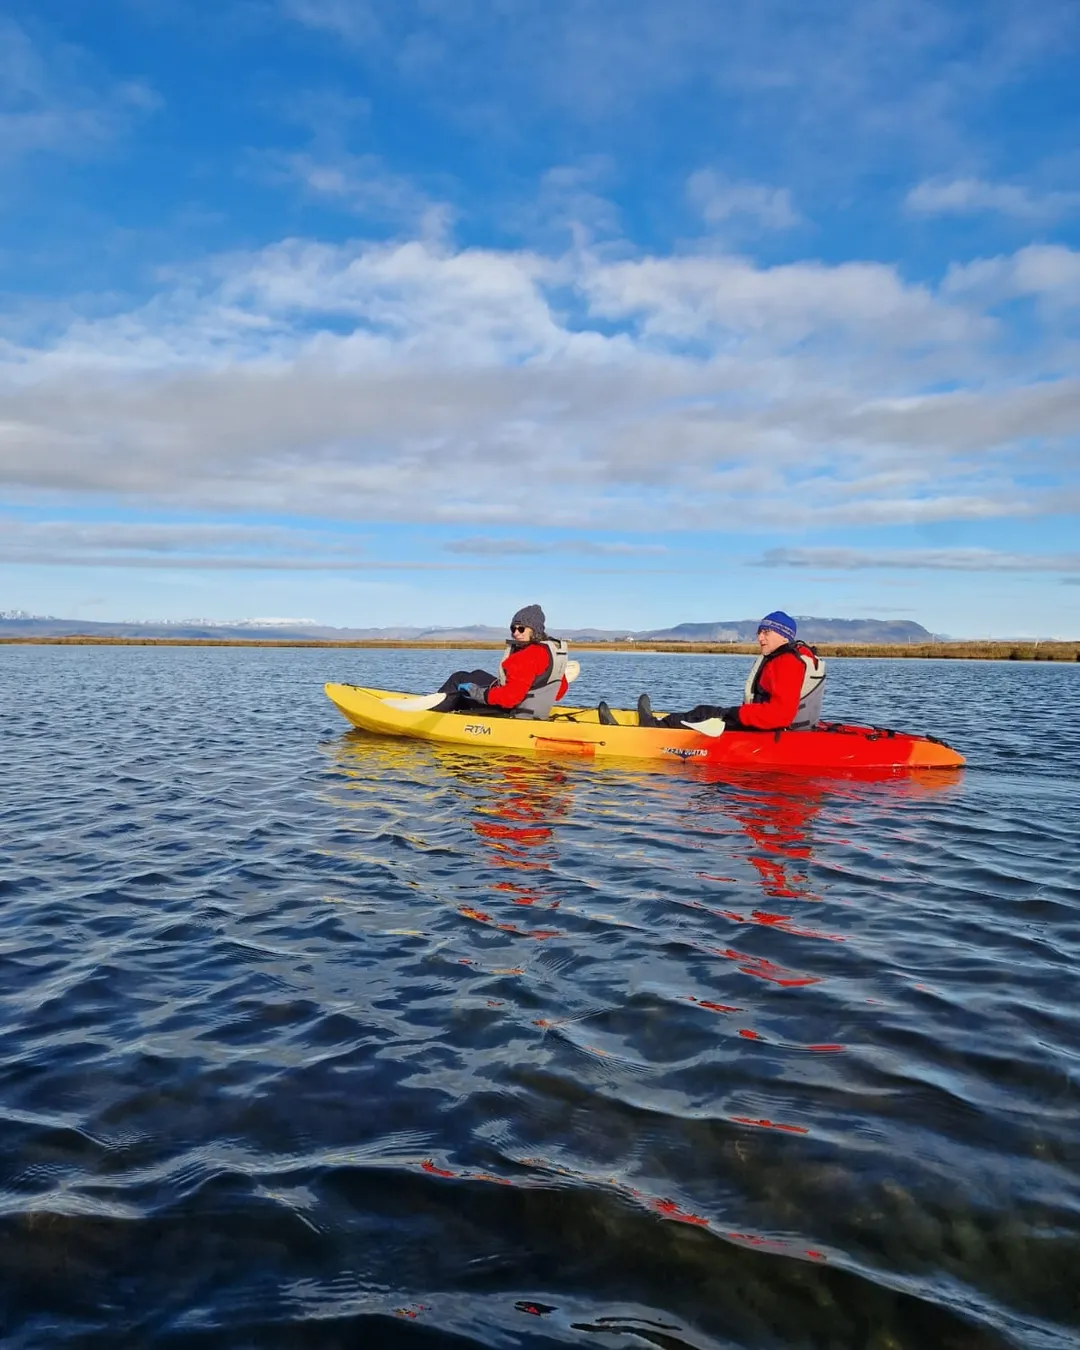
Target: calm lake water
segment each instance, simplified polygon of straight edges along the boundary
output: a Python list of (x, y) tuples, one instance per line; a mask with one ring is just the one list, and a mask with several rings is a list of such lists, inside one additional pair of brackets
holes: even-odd
[[(490, 663), (494, 653), (8, 647), (0, 651), (0, 1330), (4, 1349), (52, 1347), (544, 1347), (819, 1347), (840, 1350), (1078, 1346), (1080, 1328), (1080, 666), (833, 660), (825, 713), (937, 734), (970, 756), (960, 776), (867, 783), (779, 776), (733, 779), (680, 764), (653, 771), (452, 751), (352, 733), (321, 692), (325, 679), (425, 690), (456, 666)], [(656, 706), (736, 701), (749, 659), (583, 654), (579, 694), (625, 705), (647, 688)]]

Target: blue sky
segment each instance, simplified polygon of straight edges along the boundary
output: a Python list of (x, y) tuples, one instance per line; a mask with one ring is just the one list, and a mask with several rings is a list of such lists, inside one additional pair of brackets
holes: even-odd
[(1074, 0), (902, 0), (32, 0), (0, 1), (0, 606), (91, 619), (293, 616), (340, 624), (500, 622), (522, 602), (541, 599), (554, 626), (636, 627), (752, 615), (778, 606), (803, 615), (907, 617), (953, 635), (1080, 635), (1080, 14)]

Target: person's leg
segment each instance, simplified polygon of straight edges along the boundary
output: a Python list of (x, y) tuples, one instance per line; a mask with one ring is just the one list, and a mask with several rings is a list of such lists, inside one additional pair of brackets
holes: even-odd
[(473, 683), (486, 688), (495, 682), (495, 676), (481, 669), (469, 671), (457, 671), (450, 675), (438, 689), (442, 692), (456, 692), (459, 683)]
[(726, 712), (724, 708), (711, 705), (698, 705), (686, 712), (670, 714), (659, 720), (659, 725), (668, 728), (683, 728), (686, 722), (699, 722), (714, 718), (722, 718)]
[(699, 705), (687, 712), (672, 713), (658, 719), (652, 712), (649, 696), (643, 692), (638, 699), (638, 718), (640, 726), (674, 729), (682, 728), (685, 721), (701, 721), (714, 716), (721, 716), (724, 710), (707, 705)]
[(458, 689), (458, 684), (469, 683), (475, 684), (486, 689), (496, 682), (496, 677), (489, 672), (479, 669), (471, 671), (455, 671), (438, 689), (447, 696), (431, 711), (445, 712), (478, 709), (485, 705), (476, 704)]

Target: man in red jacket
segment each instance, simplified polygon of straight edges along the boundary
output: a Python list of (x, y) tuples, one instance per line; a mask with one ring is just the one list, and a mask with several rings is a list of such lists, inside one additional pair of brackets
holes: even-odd
[(747, 700), (736, 708), (699, 705), (688, 712), (671, 714), (659, 719), (652, 715), (648, 694), (641, 695), (638, 702), (639, 725), (678, 728), (712, 719), (720, 719), (729, 728), (767, 731), (814, 725), (820, 714), (820, 694), (825, 669), (811, 648), (797, 640), (797, 622), (783, 611), (774, 611), (764, 617), (758, 627), (757, 640), (761, 655), (747, 683)]
[[(519, 609), (511, 620), (509, 645), (497, 675), (481, 670), (455, 672), (439, 687), (447, 696), (435, 711), (488, 711), (505, 713), (523, 709), (528, 713), (530, 697), (556, 678), (554, 649), (559, 645), (545, 633), (546, 617), (541, 607), (534, 604)], [(569, 688), (565, 676), (560, 669), (553, 701), (561, 700)], [(560, 662), (565, 667), (565, 645)]]

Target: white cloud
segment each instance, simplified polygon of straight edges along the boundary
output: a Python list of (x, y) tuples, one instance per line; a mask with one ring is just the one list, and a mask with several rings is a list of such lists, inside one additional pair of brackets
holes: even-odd
[(78, 48), (42, 39), (34, 41), (26, 29), (0, 14), (0, 166), (9, 165), (29, 155), (48, 152), (73, 157), (98, 150), (116, 138), (134, 116), (154, 109), (159, 103), (158, 96), (144, 83), (137, 80), (124, 81), (110, 79)]
[(759, 336), (776, 345), (799, 343), (833, 328), (860, 334), (860, 341), (895, 346), (908, 343), (951, 342), (977, 336), (986, 329), (982, 319), (933, 295), (926, 287), (906, 285), (891, 265), (857, 262), (830, 265), (807, 261), (764, 269), (741, 257), (692, 255), (679, 257), (637, 259), (597, 266), (581, 281), (595, 314), (606, 319), (638, 320), (644, 331), (662, 336), (688, 338), (726, 332), (739, 341)]
[(779, 548), (768, 550), (756, 565), (772, 568), (811, 568), (819, 570), (855, 571), (885, 569), (978, 572), (1057, 573), (1080, 573), (1080, 554), (1018, 554), (978, 547), (964, 548), (871, 550), (848, 548), (812, 547), (808, 548)]
[(1011, 254), (951, 267), (944, 281), (943, 290), (948, 296), (988, 306), (1019, 298), (1034, 298), (1054, 308), (1080, 304), (1080, 252), (1061, 245), (1031, 245)]
[(588, 539), (564, 539), (544, 540), (513, 538), (494, 536), (478, 536), (449, 541), (443, 546), (446, 551), (457, 554), (485, 557), (505, 557), (556, 554), (571, 557), (586, 555), (611, 556), (628, 556), (655, 555), (667, 553), (664, 545)]
[(256, 570), (361, 569), (374, 564), (353, 541), (303, 529), (240, 523), (126, 521), (34, 520), (0, 515), (0, 563), (167, 568), (248, 568)]
[(427, 221), (433, 232), (443, 233), (447, 222), (447, 207), (435, 203), (408, 178), (388, 171), (379, 158), (373, 155), (353, 155), (343, 151), (304, 151), (277, 157), (276, 162), (285, 176), (297, 182), (311, 195), (334, 200), (354, 214), (377, 221), (411, 226)]
[(1000, 363), (991, 345), (997, 331), (954, 276), (947, 291), (909, 285), (888, 265), (801, 263), (769, 268), (732, 256), (641, 257), (614, 263), (577, 247), (564, 254), (454, 247), (447, 239), (332, 245), (297, 239), (173, 273), (142, 308), (75, 320), (49, 341), (0, 327), (0, 483), (22, 500), (56, 492), (190, 507), (326, 515), (348, 520), (442, 521), (497, 531), (549, 525), (571, 529), (735, 529), (987, 519), (1077, 509), (1080, 368), (1044, 372), (1036, 354)]
[(384, 29), (373, 5), (366, 0), (281, 0), (284, 15), (300, 23), (356, 45), (365, 46), (379, 42), (383, 36)]
[(664, 545), (617, 540), (572, 539), (529, 539), (481, 536), (449, 541), (442, 548), (455, 559), (414, 560), (373, 556), (365, 540), (347, 533), (289, 525), (264, 525), (239, 522), (30, 519), (0, 514), (0, 565), (62, 566), (149, 569), (180, 571), (330, 572), (403, 571), (468, 571), (482, 569), (486, 564), (465, 559), (518, 558), (545, 555), (571, 560), (586, 558), (626, 559), (653, 558), (668, 552)]
[(1052, 191), (1040, 193), (1022, 185), (995, 183), (973, 178), (927, 180), (915, 186), (908, 194), (906, 200), (907, 209), (914, 214), (932, 216), (995, 213), (1011, 217), (1029, 224), (1048, 223), (1080, 210), (1080, 191)]
[(591, 246), (599, 239), (618, 237), (620, 230), (619, 209), (601, 190), (613, 176), (613, 164), (604, 156), (594, 156), (576, 164), (557, 165), (544, 173), (534, 198), (524, 207), (504, 213), (503, 226), (519, 229), (524, 237), (558, 248), (568, 244), (579, 249)]
[(734, 182), (712, 169), (703, 169), (690, 176), (687, 186), (688, 198), (709, 225), (717, 226), (729, 224), (733, 221), (753, 222), (762, 228), (780, 230), (792, 228), (801, 222), (801, 217), (793, 207), (789, 190), (748, 182)]
[(357, 63), (371, 70), (392, 66), (427, 103), (498, 141), (525, 137), (552, 120), (611, 126), (651, 136), (675, 99), (680, 122), (700, 117), (710, 135), (753, 154), (763, 139), (783, 166), (783, 181), (815, 184), (853, 176), (872, 163), (912, 164), (914, 175), (934, 172), (971, 154), (983, 141), (998, 96), (1012, 97), (1040, 66), (1071, 51), (1080, 21), (1075, 0), (996, 0), (977, 6), (946, 5), (934, 0), (835, 0), (831, 3), (794, 5), (787, 0), (587, 0), (562, 6), (498, 0), (435, 4), (426, 0), (278, 0), (280, 12), (347, 48)]

